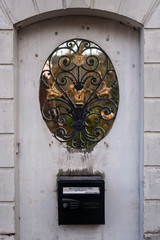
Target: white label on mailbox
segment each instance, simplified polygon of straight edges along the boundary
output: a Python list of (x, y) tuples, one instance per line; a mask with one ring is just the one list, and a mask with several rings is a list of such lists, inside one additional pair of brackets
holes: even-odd
[(100, 194), (100, 190), (99, 187), (63, 187), (63, 194)]

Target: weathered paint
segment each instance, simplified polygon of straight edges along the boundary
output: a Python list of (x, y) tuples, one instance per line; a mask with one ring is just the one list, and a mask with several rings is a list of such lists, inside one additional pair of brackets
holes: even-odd
[[(19, 130), (20, 152), (19, 156), (20, 162), (20, 235), (22, 240), (35, 239), (45, 239), (49, 240), (58, 238), (62, 240), (79, 239), (101, 239), (105, 240), (106, 236), (111, 240), (117, 240), (121, 239), (126, 240), (139, 240), (139, 127), (139, 87), (139, 31), (114, 21), (100, 18), (84, 17), (65, 17), (41, 22), (25, 28), (19, 32)], [(66, 40), (72, 38), (86, 38), (96, 43), (104, 49), (111, 59), (117, 72), (120, 88), (120, 103), (117, 117), (113, 127), (107, 137), (93, 148), (87, 151), (69, 150), (55, 140), (52, 136), (45, 124), (41, 116), (39, 102), (39, 79), (43, 65), (47, 57), (55, 47)], [(106, 184), (106, 208), (105, 212), (106, 216), (106, 226), (64, 226), (59, 227), (57, 220), (57, 190), (56, 180), (59, 169), (63, 169), (63, 171), (88, 169), (88, 171), (93, 173), (97, 171), (104, 173)]]
[[(17, 78), (15, 71), (17, 69), (16, 58), (18, 52), (15, 47), (16, 37), (13, 38), (12, 31), (14, 27), (12, 23), (16, 23), (17, 28), (27, 25), (40, 20), (50, 18), (55, 16), (72, 15), (88, 15), (108, 17), (114, 19), (137, 26), (137, 21), (142, 24), (144, 24), (144, 28), (147, 29), (145, 37), (147, 42), (145, 49), (147, 60), (145, 64), (145, 97), (149, 98), (159, 97), (159, 81), (157, 80), (158, 74), (157, 70), (160, 63), (160, 55), (157, 55), (157, 48), (159, 40), (160, 18), (160, 7), (159, 0), (145, 1), (134, 0), (124, 1), (96, 0), (86, 1), (64, 1), (48, 0), (47, 3), (43, 0), (26, 1), (18, 0), (14, 1), (10, 0), (0, 0), (0, 24), (1, 36), (3, 40), (1, 46), (1, 67), (0, 72), (1, 78), (1, 83), (0, 96), (1, 100), (10, 103), (10, 97), (15, 99), (14, 105), (18, 104), (17, 93), (16, 95), (17, 85)], [(16, 147), (16, 137), (14, 142), (14, 136), (17, 132), (17, 127), (11, 130), (15, 132), (10, 134), (10, 125), (6, 131), (6, 124), (4, 124), (6, 118), (3, 111), (1, 111), (0, 116), (2, 122), (1, 126), (4, 126), (1, 131), (0, 167), (3, 169), (4, 167), (11, 168), (16, 167), (16, 204), (18, 207), (18, 163), (17, 158), (14, 166), (14, 162), (13, 143)], [(159, 129), (153, 127), (154, 123), (152, 121), (152, 126), (147, 131), (144, 136), (145, 140), (145, 164), (148, 172), (160, 166), (158, 157), (159, 155), (158, 141), (159, 137)], [(158, 240), (160, 237), (158, 232), (157, 234), (157, 224), (160, 225), (160, 219), (157, 217), (157, 223), (153, 222), (155, 211), (160, 217), (160, 211), (159, 204), (152, 198), (146, 200), (148, 204), (145, 207), (145, 216), (144, 220), (146, 233), (144, 237), (148, 240)], [(5, 223), (1, 229), (2, 237), (0, 234), (0, 239), (10, 240), (14, 239), (19, 240), (18, 233), (18, 227), (16, 229), (15, 239), (11, 232), (12, 225), (14, 230), (14, 212), (10, 215), (10, 207), (8, 206), (9, 202), (1, 202), (1, 208), (6, 209), (6, 204), (8, 211), (4, 210), (5, 214), (6, 215), (0, 214), (0, 223)], [(14, 64), (14, 83), (15, 92), (13, 97), (13, 86), (12, 77), (8, 71), (7, 76), (5, 71), (1, 71), (4, 68), (9, 69)], [(151, 115), (149, 110), (145, 117), (145, 120), (153, 116), (154, 112)], [(13, 114), (9, 114), (8, 118), (13, 124), (14, 118)], [(18, 211), (16, 211), (16, 221), (18, 226)], [(12, 60), (13, 45), (15, 54), (13, 61)], [(152, 57), (148, 56), (151, 49), (153, 49)], [(142, 40), (141, 51), (143, 56), (143, 38)], [(9, 109), (7, 104), (6, 111), (10, 112), (11, 108)], [(141, 72), (143, 72), (143, 63), (141, 66)], [(5, 187), (3, 193), (0, 193), (5, 195)], [(81, 159), (86, 159), (83, 155)], [(154, 209), (149, 206), (154, 205)], [(150, 227), (152, 224), (152, 233)], [(18, 125), (17, 121), (14, 126)], [(139, 26), (143, 28), (143, 26), (138, 24)], [(152, 44), (154, 40), (156, 44)], [(142, 168), (140, 172), (144, 172)], [(143, 79), (142, 74), (140, 79)], [(154, 109), (154, 104), (151, 105)], [(92, 165), (89, 169), (92, 170)]]

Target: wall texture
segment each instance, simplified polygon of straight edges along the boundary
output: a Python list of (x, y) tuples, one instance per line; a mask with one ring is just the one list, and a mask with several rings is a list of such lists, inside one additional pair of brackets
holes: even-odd
[(18, 226), (16, 226), (16, 217), (15, 206), (17, 202), (18, 191), (16, 178), (18, 174), (16, 166), (18, 165), (16, 156), (18, 149), (16, 134), (16, 73), (17, 66), (16, 57), (16, 33), (17, 29), (36, 21), (56, 16), (77, 14), (78, 15), (96, 15), (115, 19), (141, 28), (141, 32), (144, 28), (144, 184), (144, 239), (149, 240), (156, 240), (160, 239), (160, 149), (160, 110), (160, 40), (160, 1), (158, 0), (100, 0), (48, 0), (46, 5), (46, 0), (0, 0), (0, 123), (0, 202), (0, 240), (11, 240), (18, 239)]
[(159, 192), (160, 186), (160, 120), (160, 93), (159, 89), (160, 77), (160, 47), (159, 43), (160, 39), (160, 18), (157, 16), (160, 16), (160, 5), (157, 5), (145, 25), (144, 36), (145, 41), (144, 46), (144, 120), (145, 118), (144, 125), (144, 179), (145, 183), (144, 196), (144, 225), (145, 239), (150, 240), (156, 240), (160, 239), (160, 190)]

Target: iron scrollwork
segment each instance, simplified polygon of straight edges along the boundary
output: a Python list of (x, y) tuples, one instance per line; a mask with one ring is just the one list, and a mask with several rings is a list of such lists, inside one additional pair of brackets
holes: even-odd
[(100, 141), (109, 131), (113, 123), (117, 113), (119, 97), (119, 92), (117, 76), (112, 63), (110, 59), (103, 49), (96, 44), (88, 40), (80, 39), (73, 39), (65, 42), (57, 47), (50, 55), (46, 61), (41, 74), (40, 83), (40, 101), (42, 116), (51, 132), (53, 133), (55, 138), (60, 142), (64, 142), (69, 146), (76, 148), (86, 148)]

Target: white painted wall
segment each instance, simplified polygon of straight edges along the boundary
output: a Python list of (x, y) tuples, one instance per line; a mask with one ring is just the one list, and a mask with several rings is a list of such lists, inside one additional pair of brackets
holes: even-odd
[[(19, 240), (18, 225), (18, 219), (19, 215), (18, 210), (18, 167), (17, 157), (14, 159), (15, 151), (17, 128), (16, 129), (17, 121), (14, 122), (14, 118), (17, 101), (16, 94), (17, 85), (16, 84), (17, 80), (16, 73), (17, 66), (16, 61), (17, 52), (16, 45), (16, 32), (13, 26), (14, 23), (19, 28), (37, 21), (51, 17), (66, 15), (88, 15), (108, 17), (137, 27), (138, 24), (141, 29), (144, 25), (145, 51), (144, 75), (145, 115), (145, 126), (147, 126), (144, 135), (145, 144), (144, 147), (145, 173), (145, 196), (144, 239), (160, 240), (159, 228), (160, 224), (160, 196), (156, 189), (159, 189), (158, 171), (160, 166), (159, 159), (159, 144), (160, 134), (159, 125), (154, 126), (153, 122), (158, 115), (154, 117), (155, 111), (150, 114), (149, 108), (154, 110), (156, 99), (156, 106), (159, 112), (160, 99), (159, 90), (159, 84), (160, 62), (158, 46), (160, 35), (160, 7), (159, 0), (139, 1), (140, 0), (121, 1), (117, 0), (113, 1), (94, 0), (74, 1), (69, 0), (47, 1), (43, 0), (27, 1), (18, 0), (14, 1), (10, 0), (1, 0), (0, 3), (0, 84), (0, 103), (3, 110), (0, 115), (1, 119), (0, 144), (0, 171), (2, 174), (2, 181), (1, 196), (3, 200), (0, 200), (0, 240), (14, 240), (14, 236)], [(11, 176), (14, 169), (16, 170), (16, 194), (14, 199), (12, 194), (8, 194), (5, 185), (6, 181), (9, 183), (12, 178), (11, 188), (14, 193), (14, 181)], [(16, 200), (16, 216), (15, 213), (15, 198)]]
[[(19, 131), (20, 151), (19, 155), (20, 171), (20, 239), (26, 240), (35, 239), (42, 240), (46, 238), (50, 240), (58, 238), (62, 240), (78, 239), (76, 240), (86, 239), (105, 240), (107, 236), (111, 240), (139, 240), (139, 233), (140, 229), (139, 222), (139, 174), (140, 155), (139, 150), (140, 141), (139, 130), (140, 109), (139, 98), (140, 100), (139, 60), (139, 31), (114, 21), (101, 18), (85, 17), (79, 17), (75, 17), (53, 18), (55, 19), (34, 24), (19, 31)], [(111, 59), (113, 63), (118, 76), (120, 95), (120, 103), (117, 117), (113, 126), (109, 134), (105, 139), (95, 146), (92, 151), (83, 152), (76, 150), (68, 150), (53, 138), (41, 116), (39, 102), (39, 79), (44, 63), (51, 52), (61, 43), (72, 38), (86, 38), (93, 41), (104, 49)], [(57, 217), (57, 191), (56, 176), (60, 169), (67, 170), (81, 170), (85, 168), (92, 173), (98, 171), (105, 174), (106, 187), (105, 194), (105, 208), (106, 226), (58, 226)], [(54, 34), (58, 31), (58, 35)], [(109, 37), (109, 41), (105, 40)]]

